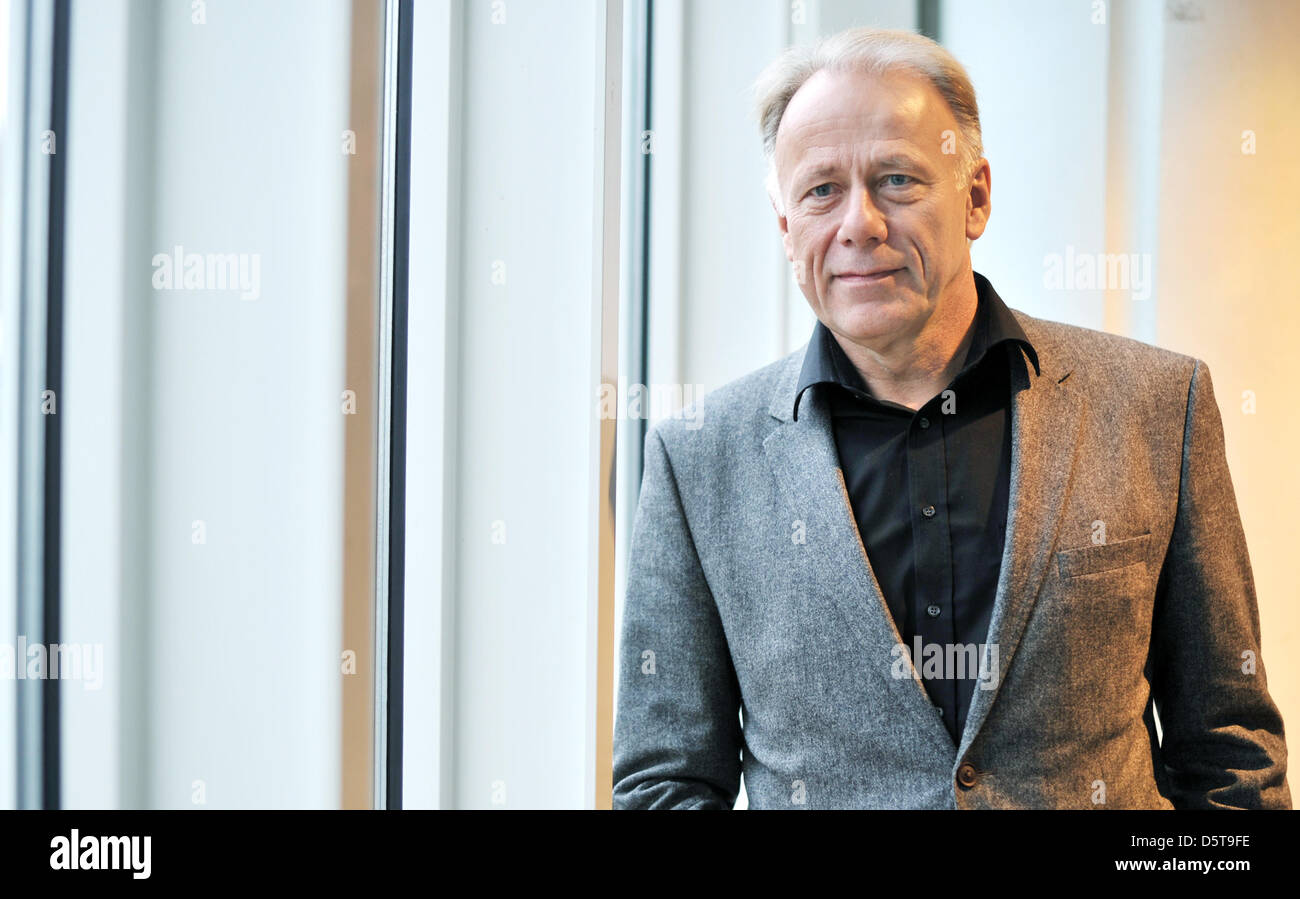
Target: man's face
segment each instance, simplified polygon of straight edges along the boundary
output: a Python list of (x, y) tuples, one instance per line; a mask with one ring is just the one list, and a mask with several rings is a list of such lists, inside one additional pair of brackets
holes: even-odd
[(778, 130), (774, 158), (786, 215), (779, 217), (786, 252), (815, 315), (834, 333), (882, 352), (895, 343), (916, 339), (954, 279), (969, 268), (968, 240), (982, 235), (989, 212), (989, 166), (983, 159), (969, 189), (958, 190), (957, 123), (940, 95), (926, 80), (908, 73), (889, 73), (882, 77), (822, 70), (805, 82), (789, 103)]

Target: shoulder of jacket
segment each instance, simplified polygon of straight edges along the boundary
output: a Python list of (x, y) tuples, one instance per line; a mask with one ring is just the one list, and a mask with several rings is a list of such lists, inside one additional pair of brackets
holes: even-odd
[(1193, 356), (1128, 337), (1097, 329), (1030, 316), (1017, 310), (1012, 311), (1033, 344), (1044, 343), (1060, 356), (1065, 366), (1083, 373), (1089, 381), (1103, 388), (1133, 389), (1181, 386), (1185, 389), (1198, 365), (1204, 366), (1204, 362)]
[(778, 380), (791, 364), (802, 358), (804, 346), (791, 353), (709, 391), (682, 407), (678, 413), (659, 419), (650, 426), (649, 432), (657, 434), (667, 445), (688, 439), (701, 444), (712, 444), (719, 440), (739, 438), (747, 431), (772, 420), (768, 411)]

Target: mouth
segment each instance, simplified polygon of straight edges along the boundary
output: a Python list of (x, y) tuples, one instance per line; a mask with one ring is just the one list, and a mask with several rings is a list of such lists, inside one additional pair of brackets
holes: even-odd
[(892, 269), (888, 270), (884, 270), (873, 273), (842, 273), (835, 276), (835, 280), (842, 281), (847, 284), (870, 284), (886, 280), (901, 271), (903, 269)]

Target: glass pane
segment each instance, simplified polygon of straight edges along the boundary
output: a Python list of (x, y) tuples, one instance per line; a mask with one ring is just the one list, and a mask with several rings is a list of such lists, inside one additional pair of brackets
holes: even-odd
[[(374, 618), (380, 184), (384, 49), (384, 5), (376, 0), (230, 0), (220, 3), (143, 2), (71, 4), (66, 133), (56, 136), (66, 166), (65, 255), (58, 404), (62, 438), (59, 648), (72, 663), (59, 674), (61, 803), (69, 808), (368, 808), (373, 774)], [(49, 296), (24, 294), (24, 309), (46, 308)]]

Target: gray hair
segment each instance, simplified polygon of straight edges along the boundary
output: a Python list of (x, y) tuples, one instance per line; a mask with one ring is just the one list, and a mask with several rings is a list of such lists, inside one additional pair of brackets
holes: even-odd
[(849, 29), (824, 38), (817, 43), (790, 47), (763, 70), (753, 87), (764, 152), (768, 162), (767, 190), (777, 211), (784, 213), (775, 167), (775, 146), (780, 122), (792, 97), (812, 75), (823, 69), (838, 73), (853, 71), (876, 75), (900, 69), (926, 78), (946, 102), (958, 125), (958, 188), (968, 189), (983, 152), (979, 116), (975, 92), (965, 68), (945, 48), (927, 37), (907, 31), (866, 28)]

